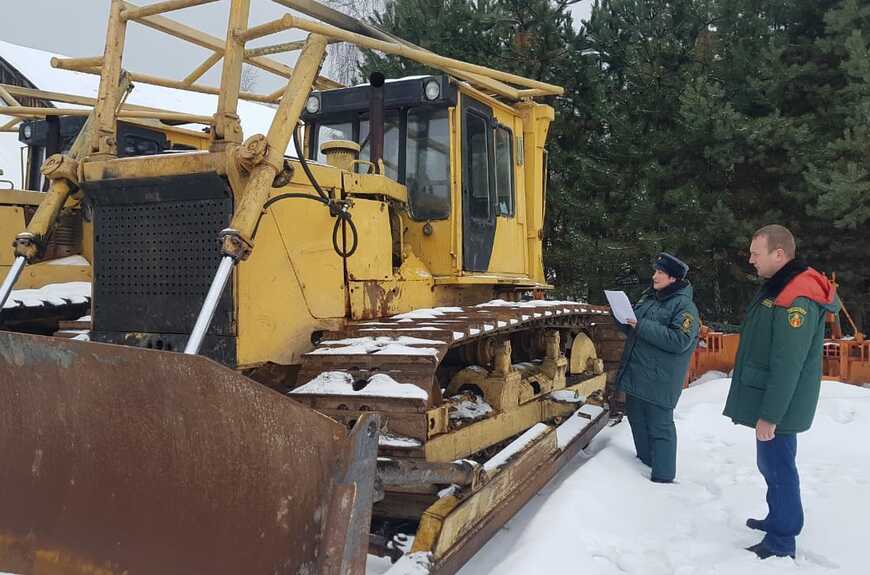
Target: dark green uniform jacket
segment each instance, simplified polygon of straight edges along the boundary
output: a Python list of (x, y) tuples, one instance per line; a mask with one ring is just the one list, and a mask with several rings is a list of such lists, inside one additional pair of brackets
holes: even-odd
[(826, 312), (835, 312), (840, 308), (833, 285), (818, 271), (792, 260), (764, 284), (751, 303), (741, 329), (741, 334), (732, 381), (724, 413), (736, 423), (755, 428), (758, 418), (777, 425), (776, 433), (798, 433), (810, 428), (819, 398)]
[(628, 337), (624, 349), (616, 382), (618, 390), (667, 409), (674, 409), (679, 398), (692, 354), (697, 344), (699, 325), (698, 311), (692, 299), (693, 289), (687, 281), (681, 280), (657, 292), (651, 288), (645, 291), (634, 307), (638, 322), (635, 328), (618, 324)]

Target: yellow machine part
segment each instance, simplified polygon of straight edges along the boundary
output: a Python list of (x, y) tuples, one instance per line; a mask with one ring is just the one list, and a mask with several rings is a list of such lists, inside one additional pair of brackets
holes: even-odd
[[(26, 212), (35, 210), (45, 195), (39, 192), (12, 190), (2, 190), (0, 194), (0, 246), (11, 246), (15, 237), (26, 226)], [(55, 283), (91, 281), (91, 266), (65, 263), (60, 265), (48, 260), (33, 263), (25, 268), (16, 284), (16, 289), (32, 289)], [(0, 254), (0, 277), (5, 277), (14, 260), (14, 253), (9, 249), (1, 249)], [(71, 252), (82, 256), (90, 262), (89, 246), (80, 241), (77, 246), (71, 246)], [(82, 230), (82, 238), (92, 236), (87, 230)], [(71, 208), (75, 202), (69, 202), (67, 207)], [(85, 222), (84, 227), (90, 227)]]

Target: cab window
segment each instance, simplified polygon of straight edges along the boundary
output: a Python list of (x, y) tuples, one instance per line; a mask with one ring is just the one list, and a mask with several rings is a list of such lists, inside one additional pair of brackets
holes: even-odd
[(407, 122), (406, 167), (406, 185), (408, 189), (411, 216), (416, 220), (443, 219), (450, 216), (450, 151), (448, 113), (447, 109), (415, 108), (408, 111)]
[(514, 186), (512, 132), (504, 126), (498, 126), (495, 130), (495, 177), (497, 196), (498, 215), (509, 217), (514, 216)]
[[(400, 118), (398, 112), (386, 112), (384, 119), (384, 132), (383, 159), (386, 176), (399, 182), (399, 151), (400, 129)], [(360, 121), (359, 143), (361, 147), (359, 159), (370, 161), (371, 148), (369, 144), (369, 122), (367, 118)], [(357, 172), (367, 172), (365, 165), (357, 166)]]
[(468, 179), (469, 217), (488, 220), (490, 213), (490, 182), (489, 159), (489, 132), (486, 119), (474, 113), (467, 113), (466, 130), (464, 150), (466, 166), (468, 166)]

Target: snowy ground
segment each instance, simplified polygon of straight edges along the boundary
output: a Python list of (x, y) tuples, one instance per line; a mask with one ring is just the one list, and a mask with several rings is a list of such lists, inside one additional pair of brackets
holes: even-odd
[[(870, 527), (870, 389), (825, 381), (813, 429), (799, 436), (798, 458), (806, 520), (803, 532), (798, 539), (797, 560), (772, 558), (762, 562), (743, 549), (761, 538), (743, 525), (747, 517), (763, 517), (766, 511), (764, 482), (755, 466), (754, 431), (734, 425), (721, 414), (730, 380), (713, 379), (685, 390), (676, 412), (679, 443), (677, 484), (657, 485), (648, 480), (649, 470), (636, 459), (627, 422), (602, 430), (586, 451), (574, 459), (461, 570), (459, 575), (556, 573), (661, 575), (820, 573), (856, 575), (870, 572), (866, 543)], [(368, 575), (381, 575), (390, 567), (386, 560), (370, 557)]]

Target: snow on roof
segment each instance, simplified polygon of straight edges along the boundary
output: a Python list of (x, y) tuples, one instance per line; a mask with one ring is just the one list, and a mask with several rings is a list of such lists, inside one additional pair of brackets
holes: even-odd
[[(97, 97), (100, 78), (94, 75), (52, 68), (50, 61), (52, 57), (65, 57), (61, 55), (21, 46), (0, 40), (0, 56), (19, 71), (41, 90), (65, 93), (93, 98)], [(198, 115), (212, 115), (217, 109), (217, 96), (139, 83), (134, 83), (134, 88), (127, 99), (126, 103)], [(261, 103), (239, 100), (238, 110), (245, 138), (257, 133), (267, 134), (276, 109)], [(8, 175), (13, 173), (10, 158), (19, 165), (17, 134), (2, 133), (3, 138), (0, 142), (0, 169), (4, 169)], [(20, 168), (14, 172), (17, 178), (10, 178), (20, 187)], [(56, 103), (57, 107), (70, 108), (81, 107), (69, 104)], [(185, 127), (198, 131), (202, 126), (194, 124)], [(294, 150), (291, 142), (288, 151)], [(17, 146), (12, 151), (9, 146)]]
[(3, 306), (3, 310), (17, 307), (40, 307), (46, 304), (55, 305), (62, 305), (66, 303), (87, 303), (91, 296), (91, 282), (68, 282), (67, 283), (49, 284), (37, 289), (30, 289), (12, 290), (8, 299)]
[[(399, 78), (386, 78), (384, 83), (391, 83), (404, 81), (418, 79), (429, 78), (434, 76), (432, 75), (412, 75)], [(351, 87), (359, 87), (370, 86), (369, 82), (363, 82), (365, 83), (356, 84)]]
[(427, 400), (429, 395), (425, 390), (415, 385), (399, 383), (387, 374), (376, 374), (370, 377), (367, 384), (359, 390), (353, 389), (354, 379), (352, 375), (346, 372), (338, 371), (330, 371), (322, 373), (312, 380), (305, 384), (292, 390), (290, 394), (320, 395), (376, 396), (381, 397), (404, 398)]

